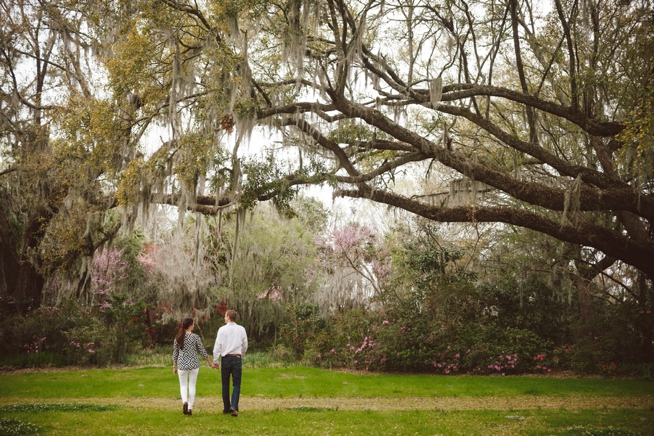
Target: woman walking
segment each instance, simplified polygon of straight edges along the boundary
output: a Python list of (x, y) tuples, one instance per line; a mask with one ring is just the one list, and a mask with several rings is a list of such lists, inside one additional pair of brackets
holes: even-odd
[(194, 328), (194, 322), (192, 318), (185, 318), (181, 324), (174, 340), (173, 360), (174, 368), (173, 372), (179, 376), (180, 385), (180, 389), (183, 405), (183, 413), (186, 415), (192, 415), (192, 410), (194, 402), (196, 390), (196, 383), (200, 365), (197, 353), (199, 351), (210, 366), (215, 367), (201, 341), (200, 337), (192, 332)]

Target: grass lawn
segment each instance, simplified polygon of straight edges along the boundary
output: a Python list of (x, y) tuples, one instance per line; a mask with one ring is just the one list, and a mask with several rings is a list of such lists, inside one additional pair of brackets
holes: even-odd
[(354, 374), (303, 367), (275, 368), (245, 368), (242, 390), (241, 413), (237, 419), (221, 413), (219, 372), (204, 366), (200, 372), (195, 410), (192, 417), (182, 416), (177, 379), (168, 366), (133, 369), (96, 369), (68, 371), (11, 373), (0, 374), (0, 434), (89, 435), (119, 434), (186, 435), (234, 434), (239, 435), (299, 435), (314, 434), (349, 435), (492, 435), (505, 434), (544, 435), (654, 435), (654, 382), (638, 380), (529, 377), (506, 377)]
[[(461, 376), (358, 374), (324, 370), (316, 368), (298, 366), (287, 368), (245, 368), (242, 391), (245, 395), (277, 398), (296, 397), (361, 397), (366, 398), (425, 397), (510, 397), (519, 395), (542, 396), (631, 396), (654, 395), (654, 383), (641, 380), (612, 379), (562, 378), (515, 376), (500, 377), (492, 376)], [(62, 398), (121, 397), (157, 397), (168, 398), (174, 396), (178, 388), (178, 381), (171, 368), (151, 367), (135, 369), (96, 369), (73, 371), (33, 372), (10, 374), (0, 374), (0, 397)], [(198, 381), (198, 396), (216, 396), (220, 387), (220, 371), (202, 366)]]

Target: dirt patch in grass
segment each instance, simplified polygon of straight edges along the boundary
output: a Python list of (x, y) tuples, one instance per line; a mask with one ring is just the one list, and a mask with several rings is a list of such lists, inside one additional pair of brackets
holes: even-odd
[[(501, 410), (542, 409), (610, 409), (619, 408), (654, 409), (654, 396), (628, 397), (594, 397), (572, 396), (563, 397), (545, 396), (516, 396), (518, 397), (448, 398), (346, 398), (342, 397), (326, 398), (285, 398), (241, 397), (240, 410), (313, 409), (386, 411), (397, 410)], [(181, 400), (160, 398), (78, 398), (56, 399), (8, 398), (1, 398), (0, 405), (23, 403), (58, 403), (109, 404), (132, 408), (174, 410), (181, 409)], [(218, 397), (197, 397), (194, 410), (212, 412), (222, 410), (222, 399)]]

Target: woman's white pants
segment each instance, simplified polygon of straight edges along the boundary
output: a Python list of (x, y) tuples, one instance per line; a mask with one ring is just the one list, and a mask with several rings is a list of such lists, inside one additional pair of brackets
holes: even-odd
[(188, 403), (188, 409), (192, 409), (194, 402), (196, 391), (196, 384), (199, 372), (199, 368), (185, 371), (183, 370), (178, 370), (178, 375), (180, 383), (180, 391), (183, 404), (184, 403)]

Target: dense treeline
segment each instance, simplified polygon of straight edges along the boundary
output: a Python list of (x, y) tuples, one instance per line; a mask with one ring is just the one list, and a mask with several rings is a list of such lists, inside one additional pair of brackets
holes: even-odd
[[(483, 249), (465, 250), (445, 241), (445, 236), (461, 229), (434, 226), (428, 222), (397, 220), (397, 225), (383, 236), (371, 226), (351, 223), (326, 229), (325, 211), (313, 199), (295, 203), (303, 213), (290, 220), (267, 208), (258, 208), (243, 225), (240, 256), (233, 266), (228, 260), (235, 222), (228, 218), (224, 224), (225, 240), (219, 241), (209, 220), (206, 232), (196, 233), (196, 223), (187, 219), (185, 234), (157, 244), (140, 232), (122, 238), (96, 256), (92, 265), (92, 301), (84, 305), (75, 300), (17, 310), (17, 301), (3, 297), (0, 306), (2, 317), (0, 344), (6, 366), (120, 363), (139, 349), (168, 345), (179, 320), (184, 315), (196, 316), (203, 340), (209, 349), (227, 307), (237, 308), (250, 335), (253, 350), (270, 351), (274, 356), (332, 368), (342, 367), (362, 370), (486, 374), (550, 373), (568, 369), (583, 373), (647, 375), (652, 363), (646, 359), (647, 333), (654, 333), (651, 313), (644, 312), (631, 295), (596, 281), (592, 287), (594, 316), (588, 321), (582, 318), (573, 280), (574, 270), (526, 270), (522, 262), (547, 263), (548, 252), (513, 252), (510, 264), (482, 256)], [(494, 235), (493, 245), (516, 234)], [(557, 242), (543, 239), (539, 242), (551, 249)], [(189, 286), (192, 282), (204, 284), (191, 291)], [(202, 261), (193, 257), (204, 252)], [(486, 244), (478, 238), (476, 246)]]
[[(212, 330), (226, 304), (240, 311), (256, 345), (322, 364), (395, 370), (497, 372), (566, 368), (594, 371), (603, 366), (651, 364), (654, 359), (653, 309), (654, 295), (654, 116), (654, 18), (651, 0), (462, 1), (458, 0), (211, 0), (198, 3), (175, 0), (150, 1), (6, 0), (0, 6), (0, 339), (5, 355), (54, 353), (66, 362), (116, 362), (136, 348), (165, 342), (176, 319), (190, 313)], [(362, 224), (341, 223), (316, 203), (296, 198), (302, 185), (328, 186), (335, 198), (391, 208)]]

